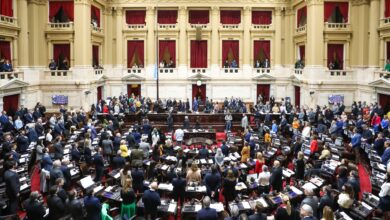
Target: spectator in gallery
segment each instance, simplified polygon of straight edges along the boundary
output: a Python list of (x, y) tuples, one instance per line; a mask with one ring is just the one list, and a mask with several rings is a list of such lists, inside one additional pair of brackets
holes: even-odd
[(263, 64), (263, 68), (270, 68), (269, 60), (267, 59), (266, 58)]
[(238, 65), (235, 59), (234, 58), (231, 62), (231, 68), (238, 68)]
[(55, 59), (51, 59), (51, 60), (48, 66), (50, 70), (56, 70), (57, 68), (57, 63), (53, 60)]
[(159, 64), (160, 69), (161, 68), (164, 68), (166, 66), (166, 62), (163, 60), (161, 60)]
[(299, 58), (295, 64), (295, 69), (303, 69), (304, 67), (304, 62), (300, 59)]
[(167, 65), (168, 68), (174, 68), (175, 66), (173, 61), (171, 57), (170, 60), (168, 64)]
[(390, 72), (390, 59), (387, 59), (384, 69), (385, 71)]
[(13, 67), (9, 60), (7, 59), (6, 58), (5, 63), (4, 63), (2, 68), (4, 72), (11, 72), (13, 71)]
[(229, 68), (230, 66), (228, 59), (225, 59), (224, 68)]
[(261, 64), (259, 60), (257, 59), (255, 63), (255, 68), (261, 68)]

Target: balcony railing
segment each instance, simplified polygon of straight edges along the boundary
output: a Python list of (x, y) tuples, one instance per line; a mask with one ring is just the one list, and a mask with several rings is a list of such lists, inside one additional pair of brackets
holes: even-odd
[(103, 70), (105, 69), (94, 69), (94, 73), (96, 76), (101, 75), (103, 75), (105, 71)]
[(236, 30), (241, 29), (241, 24), (220, 24), (221, 29), (226, 30)]
[(44, 79), (47, 80), (69, 80), (73, 78), (73, 76), (72, 71), (68, 70), (46, 70), (48, 71), (44, 71)]
[(375, 71), (374, 74), (374, 80), (383, 79), (390, 80), (390, 72), (384, 71)]
[(24, 73), (19, 71), (20, 72), (16, 71), (12, 71), (14, 72), (0, 72), (0, 80), (11, 80), (16, 78), (22, 80), (24, 79)]
[(297, 75), (302, 75), (303, 73), (303, 69), (294, 69), (294, 74)]
[(66, 22), (64, 23), (48, 23), (47, 26), (47, 30), (56, 31), (73, 31), (74, 27), (74, 26), (73, 22)]
[(296, 33), (302, 33), (306, 32), (306, 25), (302, 25), (302, 26), (296, 28)]
[(269, 30), (273, 28), (272, 24), (267, 25), (257, 24), (252, 24), (252, 29), (255, 30)]
[(386, 17), (388, 18), (382, 18), (380, 21), (380, 26), (390, 26), (390, 17)]
[(326, 76), (325, 78), (335, 80), (335, 79), (340, 80), (354, 80), (355, 78), (355, 71), (351, 70), (327, 70), (326, 72), (325, 70)]
[(238, 73), (239, 72), (239, 68), (222, 68), (222, 72), (225, 73)]
[(178, 28), (178, 25), (176, 24), (158, 24), (158, 28), (160, 29), (167, 30), (174, 30)]
[(144, 71), (144, 69), (142, 68), (128, 68), (127, 71), (129, 74), (142, 74)]
[(92, 31), (99, 33), (103, 33), (103, 28), (97, 26), (91, 25)]
[(191, 73), (206, 73), (207, 68), (191, 68)]
[(347, 23), (330, 23), (326, 22), (324, 25), (324, 30), (327, 31), (346, 31), (351, 30), (351, 24)]
[(158, 68), (160, 74), (161, 73), (175, 73), (176, 72), (176, 68)]
[(190, 28), (194, 28), (201, 27), (203, 29), (205, 29), (209, 27), (209, 24), (190, 24)]
[(4, 16), (5, 15), (0, 15), (0, 23), (6, 24), (9, 25), (17, 25), (17, 21), (16, 18), (12, 17)]
[(254, 74), (263, 74), (268, 73), (268, 75), (271, 71), (271, 68), (254, 68), (253, 71)]
[(146, 29), (146, 24), (127, 24), (127, 28), (129, 29), (136, 30)]

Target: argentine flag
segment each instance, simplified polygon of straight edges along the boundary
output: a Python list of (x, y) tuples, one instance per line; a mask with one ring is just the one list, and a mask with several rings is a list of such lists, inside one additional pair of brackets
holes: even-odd
[(154, 80), (157, 80), (158, 74), (158, 68), (157, 64), (155, 64), (154, 69)]

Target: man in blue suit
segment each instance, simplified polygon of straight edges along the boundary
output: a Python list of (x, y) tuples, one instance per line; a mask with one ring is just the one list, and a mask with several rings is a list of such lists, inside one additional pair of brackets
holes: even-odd
[(357, 163), (359, 162), (361, 143), (361, 135), (357, 132), (357, 128), (354, 128), (353, 133), (354, 133), (351, 139), (351, 141), (350, 145), (355, 153), (355, 158), (357, 159), (355, 159)]
[(211, 208), (210, 207), (211, 202), (210, 197), (206, 196), (203, 200), (203, 207), (197, 214), (197, 220), (218, 220), (218, 215), (215, 209)]
[(84, 204), (87, 214), (87, 218), (85, 219), (92, 220), (101, 220), (101, 210), (102, 206), (100, 200), (96, 197), (93, 194), (93, 189), (88, 189), (87, 191), (87, 195), (88, 196), (84, 197)]
[(217, 169), (217, 167), (216, 165), (212, 165), (211, 168), (211, 173), (209, 173), (205, 176), (204, 180), (207, 190), (207, 194), (215, 200), (218, 200), (219, 193), (218, 192), (220, 188), (221, 182), (221, 176)]
[(144, 204), (144, 214), (145, 212), (147, 218), (145, 219), (155, 219), (157, 215), (158, 207), (160, 204), (161, 206), (161, 201), (159, 193), (157, 191), (158, 187), (157, 182), (153, 182), (150, 186), (150, 189), (145, 191), (144, 194), (142, 198), (142, 200)]
[(102, 154), (101, 155), (102, 149), (100, 148), (98, 148), (97, 152), (94, 156), (93, 158), (93, 162), (95, 166), (96, 174), (94, 180), (96, 182), (102, 181), (100, 180), (102, 179), (104, 172), (104, 162)]

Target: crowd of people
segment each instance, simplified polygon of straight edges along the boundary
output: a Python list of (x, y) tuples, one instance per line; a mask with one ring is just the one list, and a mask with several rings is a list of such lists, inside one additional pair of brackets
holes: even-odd
[[(340, 211), (352, 216), (354, 208), (362, 200), (358, 164), (365, 166), (371, 174), (370, 160), (365, 150), (368, 146), (379, 155), (382, 164), (387, 167), (390, 158), (389, 113), (385, 113), (380, 105), (354, 101), (351, 107), (351, 113), (347, 114), (343, 103), (309, 109), (294, 107), (288, 100), (278, 103), (272, 98), (268, 100), (260, 95), (254, 110), (255, 123), (249, 123), (248, 114), (243, 114), (240, 132), (235, 133), (229, 126), (225, 131), (227, 135), (223, 141), (210, 146), (202, 144), (195, 154), (189, 154), (197, 147), (185, 145), (183, 129), (179, 127), (176, 131), (166, 133), (152, 125), (146, 117), (140, 124), (123, 125), (116, 113), (146, 109), (146, 114), (154, 108), (162, 108), (170, 111), (177, 109), (189, 110), (188, 99), (185, 103), (172, 99), (155, 101), (156, 105), (152, 105), (151, 99), (121, 95), (108, 102), (101, 101), (89, 111), (66, 109), (63, 105), (55, 114), (47, 114), (44, 106), (39, 103), (31, 110), (21, 107), (10, 117), (4, 110), (0, 117), (1, 157), (4, 169), (0, 179), (4, 183), (7, 202), (2, 205), (1, 215), (17, 215), (24, 211), (28, 220), (48, 219), (55, 220), (65, 217), (76, 219), (98, 220), (110, 214), (107, 199), (96, 194), (92, 187), (78, 191), (77, 183), (70, 175), (70, 165), (81, 170), (93, 170), (92, 176), (95, 183), (111, 184), (120, 186), (119, 214), (124, 219), (136, 216), (152, 220), (162, 216), (159, 207), (166, 198), (177, 202), (177, 214), (189, 201), (193, 203), (194, 198), (187, 193), (187, 186), (206, 186), (206, 191), (198, 198), (202, 203), (202, 208), (195, 213), (197, 219), (248, 219), (253, 220), (316, 219), (333, 220)], [(318, 190), (304, 187), (304, 183), (314, 176), (321, 176), (323, 165), (333, 158), (331, 144), (322, 140), (326, 135), (333, 142), (340, 140), (342, 148), (337, 168), (333, 176)], [(30, 193), (27, 199), (21, 200), (18, 166), (22, 154), (29, 154), (29, 172), (39, 169), (40, 189)], [(381, 199), (372, 216), (389, 218), (390, 205), (390, 173), (386, 173), (385, 182), (377, 195)], [(236, 204), (246, 198), (264, 198), (269, 195), (280, 195), (281, 202), (267, 208), (260, 201), (243, 213)], [(227, 117), (231, 110), (245, 106), (238, 97), (224, 100), (223, 106)], [(291, 185), (303, 190), (303, 196), (293, 201), (286, 193)], [(108, 181), (110, 170), (119, 170), (120, 179), (113, 183)], [(280, 112), (279, 119), (267, 118), (263, 120), (258, 113)], [(159, 187), (160, 183), (171, 183), (173, 188), (169, 194), (162, 193)], [(177, 158), (175, 162), (168, 165), (169, 169), (162, 171), (159, 167), (164, 164), (168, 156)], [(292, 179), (283, 177), (283, 171), (288, 168), (294, 171)], [(204, 165), (195, 162), (202, 159), (212, 159), (212, 164)], [(217, 210), (210, 205), (217, 202), (223, 203), (223, 210)], [(271, 158), (265, 157), (272, 148), (278, 149), (275, 156)], [(237, 190), (245, 182), (251, 190), (245, 191)], [(99, 121), (96, 113), (106, 113), (105, 119)], [(69, 143), (71, 147), (68, 158), (64, 150)], [(227, 139), (235, 136), (239, 142), (232, 142)], [(225, 160), (236, 154), (240, 155), (234, 160)], [(249, 174), (256, 174), (248, 181)], [(276, 143), (284, 141), (283, 147)], [(142, 211), (138, 201), (143, 203)], [(244, 163), (247, 169), (241, 168)]]

